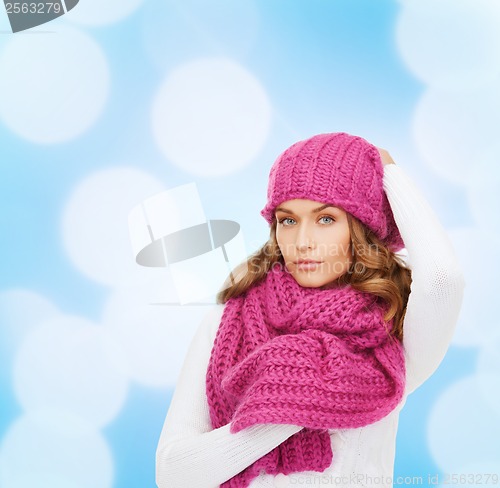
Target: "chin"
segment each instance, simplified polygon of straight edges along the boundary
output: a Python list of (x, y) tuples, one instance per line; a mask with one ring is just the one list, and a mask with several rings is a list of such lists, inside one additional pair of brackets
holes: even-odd
[(292, 274), (299, 285), (306, 287), (320, 287), (330, 282), (336, 278), (329, 278), (322, 276), (314, 276), (314, 273), (309, 274), (305, 273), (297, 272)]

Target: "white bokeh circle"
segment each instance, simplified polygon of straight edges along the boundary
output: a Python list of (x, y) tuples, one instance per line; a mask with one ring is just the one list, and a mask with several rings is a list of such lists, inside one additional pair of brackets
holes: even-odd
[(114, 479), (114, 470), (112, 454), (106, 441), (100, 432), (82, 418), (63, 410), (44, 410), (26, 413), (11, 424), (2, 439), (2, 448), (0, 454), (0, 487), (5, 488), (25, 488), (40, 487), (63, 488), (112, 488)]
[(104, 306), (102, 323), (122, 346), (127, 353), (130, 372), (130, 377), (144, 386), (156, 388), (173, 387), (176, 383), (190, 343), (208, 306), (196, 306), (151, 304), (149, 290), (143, 287), (123, 287), (115, 289)]
[(498, 460), (498, 440), (500, 436), (500, 416), (487, 405), (483, 399), (475, 375), (470, 375), (455, 382), (442, 393), (432, 407), (427, 424), (427, 436), (428, 446), (434, 462), (442, 471), (450, 473), (458, 466), (462, 466), (474, 462), (494, 462)]
[(100, 170), (91, 174), (81, 181), (73, 191), (65, 207), (62, 219), (62, 230), (64, 245), (69, 257), (77, 268), (88, 277), (101, 283), (112, 286), (140, 283), (145, 279), (145, 275), (139, 270), (140, 266), (135, 262), (129, 232), (128, 216), (133, 207), (155, 194), (164, 190), (162, 182), (148, 174), (132, 167), (115, 167)]
[(460, 185), (466, 185), (477, 171), (479, 166), (484, 167), (481, 158), (490, 146), (497, 144), (498, 135), (496, 130), (500, 124), (500, 92), (495, 84), (481, 90), (470, 90), (457, 94), (430, 88), (421, 96), (415, 109), (412, 129), (415, 142), (420, 153), (433, 170), (442, 177)]
[(98, 26), (111, 24), (122, 20), (130, 16), (144, 3), (144, 0), (107, 0), (104, 2), (101, 0), (81, 0), (77, 5), (66, 14), (65, 19), (66, 20), (87, 26)]
[(261, 150), (268, 137), (271, 123), (271, 106), (266, 92), (256, 77), (243, 67), (230, 59), (222, 58), (205, 58), (189, 62), (171, 71), (159, 88), (154, 98), (152, 106), (152, 128), (155, 140), (161, 151), (168, 160), (183, 170), (199, 177), (217, 177), (240, 170), (251, 162)]
[(3, 352), (0, 356), (2, 362), (10, 364), (10, 360), (27, 333), (35, 327), (42, 321), (60, 315), (59, 309), (42, 295), (28, 289), (19, 288), (5, 289), (0, 294), (0, 348)]
[(427, 84), (449, 91), (457, 91), (467, 88), (476, 88), (490, 83), (500, 75), (500, 10), (496, 0), (420, 0), (406, 0), (402, 5), (396, 26), (396, 44), (404, 62), (416, 76)]
[(443, 473), (436, 479), (441, 479), (442, 483), (436, 486), (439, 488), (462, 488), (474, 486), (478, 486), (486, 488), (498, 488), (500, 481), (500, 460), (494, 461), (481, 461), (469, 462), (465, 464), (458, 464), (450, 473)]
[(461, 266), (465, 280), (464, 296), (452, 341), (454, 345), (464, 347), (477, 347), (488, 342), (494, 336), (498, 326), (498, 316), (496, 308), (497, 296), (495, 278), (500, 272), (500, 263), (496, 256), (500, 241), (493, 235), (478, 227), (457, 227), (448, 231)]
[(84, 418), (91, 424), (99, 427), (107, 424), (115, 418), (123, 407), (128, 391), (128, 367), (123, 349), (104, 328), (81, 318), (65, 316), (43, 322), (27, 335), (16, 355), (13, 368), (13, 387), (19, 403), (25, 411), (52, 408), (63, 409)]
[(482, 228), (495, 232), (500, 240), (500, 215), (498, 210), (500, 207), (500, 194), (498, 190), (500, 186), (500, 144), (497, 143), (484, 147), (479, 151), (475, 165), (475, 170), (466, 184), (465, 189), (469, 205), (470, 211), (477, 225)]
[(65, 142), (79, 136), (93, 125), (102, 112), (109, 93), (110, 77), (108, 62), (100, 46), (91, 36), (79, 30), (58, 25), (54, 33), (36, 36), (36, 43), (33, 36), (27, 35), (13, 36), (0, 52), (0, 119), (10, 129), (21, 137), (35, 143), (50, 144)]

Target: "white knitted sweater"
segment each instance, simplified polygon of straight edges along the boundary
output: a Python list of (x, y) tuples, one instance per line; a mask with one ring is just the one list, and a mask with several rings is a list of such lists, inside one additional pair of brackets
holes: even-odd
[[(445, 355), (455, 328), (463, 297), (465, 281), (450, 239), (430, 206), (417, 187), (398, 164), (384, 165), (384, 187), (407, 252), (407, 264), (412, 270), (412, 284), (404, 324), (404, 344), (407, 374), (405, 395), (397, 408), (378, 422), (359, 428), (330, 430), (333, 455), (332, 465), (322, 473), (311, 471), (274, 476), (263, 473), (252, 481), (251, 487), (281, 488), (296, 485), (360, 487), (367, 486), (392, 487), (395, 452), (399, 413), (405, 404), (407, 396), (433, 374)], [(224, 305), (213, 305), (206, 314), (191, 343), (162, 429), (156, 453), (156, 483), (159, 488), (215, 488), (248, 466), (300, 430), (302, 426), (267, 424), (256, 425), (234, 434), (229, 433), (229, 424), (213, 430), (211, 426), (205, 388), (207, 366)]]

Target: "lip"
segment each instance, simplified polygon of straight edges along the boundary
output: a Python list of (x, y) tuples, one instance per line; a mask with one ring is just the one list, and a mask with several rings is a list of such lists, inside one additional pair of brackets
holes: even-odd
[(298, 270), (303, 271), (312, 271), (317, 269), (321, 265), (321, 261), (309, 260), (299, 260), (294, 262), (295, 263)]

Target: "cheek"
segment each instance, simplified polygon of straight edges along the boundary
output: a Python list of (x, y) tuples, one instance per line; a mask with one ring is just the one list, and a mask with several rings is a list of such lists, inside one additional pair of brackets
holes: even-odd
[(335, 240), (330, 243), (329, 248), (329, 253), (330, 257), (334, 260), (348, 256), (351, 254), (350, 241), (349, 235), (345, 236), (338, 236)]
[(344, 252), (344, 256), (348, 257), (346, 258), (351, 258), (352, 252), (350, 244), (350, 239), (348, 238), (344, 243), (343, 248)]
[(351, 242), (349, 229), (346, 225), (346, 227), (339, 239), (342, 245), (342, 249), (343, 249), (345, 253), (348, 253), (350, 248), (350, 240)]
[(285, 250), (285, 246), (284, 246), (282, 241), (276, 235), (276, 241), (281, 254), (284, 255)]
[(348, 252), (349, 254), (351, 245), (350, 247), (351, 242), (350, 238), (350, 234), (348, 233), (345, 237), (345, 238), (343, 242), (344, 248), (346, 251), (347, 254)]
[(277, 243), (281, 250), (286, 250), (287, 246), (287, 239), (281, 234), (277, 231), (276, 234), (276, 239)]
[(281, 247), (281, 239), (280, 235), (278, 231), (276, 231), (275, 238), (276, 236), (276, 241), (279, 247), (280, 245)]

